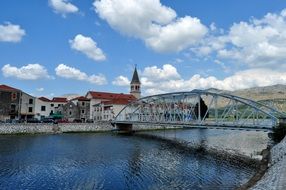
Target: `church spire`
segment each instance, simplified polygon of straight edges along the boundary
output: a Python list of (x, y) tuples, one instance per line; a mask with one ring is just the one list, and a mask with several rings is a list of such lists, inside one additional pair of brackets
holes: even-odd
[(130, 84), (141, 84), (139, 79), (137, 69), (137, 65), (135, 65), (135, 67), (132, 79)]
[(138, 99), (139, 99), (141, 95), (141, 91), (140, 87), (141, 85), (137, 70), (137, 66), (135, 64), (135, 68), (134, 70), (132, 79), (130, 85), (130, 94), (131, 94)]

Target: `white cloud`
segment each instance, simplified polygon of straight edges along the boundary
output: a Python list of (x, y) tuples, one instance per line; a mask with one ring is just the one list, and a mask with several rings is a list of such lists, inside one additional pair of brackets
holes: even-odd
[(106, 60), (106, 57), (102, 50), (99, 48), (98, 48), (96, 43), (92, 38), (84, 36), (80, 34), (77, 34), (74, 39), (69, 41), (71, 48), (80, 52), (84, 54), (91, 59), (95, 60), (96, 61), (102, 61)]
[(95, 10), (102, 19), (107, 21), (110, 26), (114, 29), (125, 35), (141, 39), (145, 42), (147, 46), (158, 52), (177, 52), (197, 43), (207, 33), (208, 29), (202, 24), (198, 18), (193, 18), (189, 16), (178, 18), (174, 10), (161, 4), (160, 0), (127, 0), (123, 1), (113, 0), (97, 0), (93, 3)]
[(24, 29), (20, 29), (22, 28), (18, 25), (14, 25), (10, 23), (6, 23), (5, 25), (0, 25), (0, 42), (19, 42), (23, 39), (22, 38), (26, 33)]
[(205, 56), (214, 53), (217, 58), (237, 63), (252, 68), (275, 68), (279, 69), (285, 64), (286, 54), (286, 9), (278, 13), (269, 13), (260, 19), (253, 18), (247, 22), (234, 23), (226, 34), (215, 35), (210, 35), (202, 41), (202, 45), (192, 49), (197, 55)]
[(112, 83), (113, 85), (120, 86), (129, 86), (130, 85), (130, 81), (127, 77), (123, 76), (119, 76), (117, 77), (116, 77), (114, 81)]
[(158, 27), (158, 31), (156, 35), (152, 35), (152, 36), (145, 39), (145, 43), (149, 46), (156, 51), (161, 52), (178, 52), (183, 50), (192, 45), (195, 45), (207, 32), (207, 28), (201, 24), (199, 19), (190, 17), (191, 16), (186, 16), (186, 17), (178, 19), (175, 21), (165, 26)]
[(45, 91), (44, 90), (44, 88), (42, 87), (38, 88), (37, 87), (36, 91), (41, 92)]
[(162, 69), (157, 67), (158, 66), (146, 67), (144, 70), (142, 74), (143, 77), (151, 79), (154, 81), (170, 79), (176, 79), (180, 78), (180, 76), (177, 71), (177, 69), (173, 66), (169, 64), (165, 64)]
[[(179, 74), (175, 77), (171, 78), (165, 77), (161, 77), (161, 80), (158, 80), (158, 78), (152, 77), (156, 75), (143, 76), (141, 78), (142, 87), (144, 90), (144, 95), (150, 95), (154, 94), (170, 92), (179, 91), (189, 91), (195, 89), (201, 89), (216, 88), (226, 90), (234, 90), (248, 88), (258, 86), (264, 86), (278, 84), (286, 84), (286, 71), (276, 71), (269, 69), (256, 68), (258, 69), (250, 69), (242, 71), (237, 72), (223, 79), (219, 79), (214, 76), (203, 77), (197, 74), (187, 79), (182, 78)], [(155, 66), (147, 68), (156, 68), (156, 70), (164, 71), (163, 70)], [(147, 69), (145, 67), (144, 71)]]
[(68, 66), (64, 64), (60, 64), (55, 68), (56, 74), (57, 76), (69, 79), (72, 79), (82, 81), (86, 81), (92, 83), (92, 84), (101, 85), (107, 84), (107, 81), (104, 75), (103, 74), (93, 75), (88, 76), (87, 74), (75, 68), (71, 67)]
[(9, 65), (11, 64), (7, 64), (2, 67), (2, 72), (5, 77), (13, 77), (22, 80), (33, 80), (44, 79), (44, 78), (48, 79), (52, 79), (54, 77), (49, 76), (47, 71), (45, 67), (39, 64), (29, 64), (25, 66), (23, 66), (19, 68)]
[(67, 0), (49, 0), (49, 5), (53, 8), (56, 13), (62, 14), (63, 18), (64, 17), (68, 14), (71, 13), (75, 13), (79, 11), (79, 9), (74, 5)]

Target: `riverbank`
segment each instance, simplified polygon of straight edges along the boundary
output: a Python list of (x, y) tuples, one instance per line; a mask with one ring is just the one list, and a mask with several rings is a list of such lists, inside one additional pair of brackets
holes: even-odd
[(111, 131), (115, 129), (110, 123), (111, 122), (98, 122), (94, 123), (61, 123), (57, 124), (43, 123), (30, 123), (24, 124), (26, 123), (12, 124), (0, 124), (0, 135), (4, 135), (23, 134), (46, 134), (61, 133), (82, 132), (104, 132)]
[(263, 177), (257, 183), (252, 189), (253, 190), (266, 190), (264, 189), (271, 190), (285, 190), (286, 188), (286, 137), (284, 137), (284, 139), (279, 143), (272, 148), (270, 152), (270, 160), (268, 164), (268, 169)]

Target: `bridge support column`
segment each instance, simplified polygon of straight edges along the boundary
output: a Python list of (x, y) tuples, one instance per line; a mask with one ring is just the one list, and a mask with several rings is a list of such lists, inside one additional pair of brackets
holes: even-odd
[(123, 133), (131, 133), (132, 131), (132, 124), (128, 123), (118, 123), (115, 125), (118, 131), (118, 132)]
[(286, 118), (280, 118), (279, 120), (279, 124), (273, 128), (273, 134), (270, 136), (272, 136), (274, 141), (279, 142), (285, 137), (286, 133)]

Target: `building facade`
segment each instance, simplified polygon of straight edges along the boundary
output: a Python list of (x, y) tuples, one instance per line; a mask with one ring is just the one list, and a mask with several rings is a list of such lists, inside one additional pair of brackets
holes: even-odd
[(90, 100), (82, 96), (81, 96), (68, 101), (68, 103), (62, 106), (62, 108), (63, 118), (70, 122), (86, 122), (90, 117)]
[(21, 100), (21, 91), (12, 87), (5, 85), (0, 85), (0, 121), (5, 121), (9, 119), (18, 119), (20, 118)]
[(120, 111), (129, 103), (135, 100), (136, 100), (134, 96), (134, 99), (116, 99), (108, 101), (102, 101), (101, 103), (94, 105), (94, 120), (97, 121), (108, 121), (113, 120)]
[(21, 106), (20, 111), (21, 119), (25, 120), (29, 119), (34, 118), (35, 114), (35, 100), (36, 98), (24, 92), (21, 92), (21, 100), (20, 102)]
[(43, 97), (38, 97), (40, 98), (36, 98), (35, 109), (35, 118), (39, 119), (40, 120), (44, 118), (45, 118), (49, 117), (53, 108), (51, 106), (52, 103), (50, 99)]
[(133, 95), (129, 94), (125, 94), (102, 92), (89, 91), (86, 95), (86, 98), (90, 99), (90, 119), (94, 120), (95, 121), (105, 120), (106, 121), (114, 118), (124, 106), (131, 102), (136, 100), (136, 99)]

